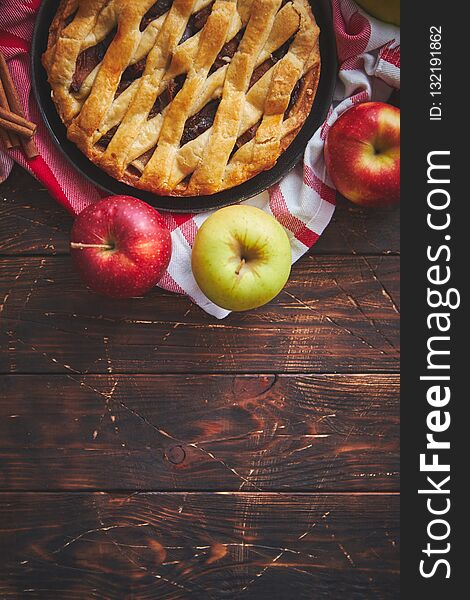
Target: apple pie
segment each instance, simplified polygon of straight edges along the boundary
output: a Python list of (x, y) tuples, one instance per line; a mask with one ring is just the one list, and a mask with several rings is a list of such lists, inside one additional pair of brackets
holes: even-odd
[(209, 194), (238, 185), (274, 165), (298, 133), (311, 109), (320, 73), (319, 30), (307, 0), (109, 0), (61, 0), (50, 28), (48, 44), (43, 61), (52, 90), (52, 97), (67, 131), (67, 135), (93, 163), (118, 180), (159, 195), (196, 196)]

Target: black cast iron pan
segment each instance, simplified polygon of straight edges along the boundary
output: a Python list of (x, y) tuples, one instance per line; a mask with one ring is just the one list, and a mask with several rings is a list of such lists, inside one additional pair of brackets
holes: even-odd
[(300, 159), (310, 138), (324, 120), (331, 102), (337, 75), (337, 59), (330, 0), (309, 0), (316, 20), (321, 30), (320, 39), (320, 47), (322, 67), (318, 88), (311, 112), (297, 136), (271, 169), (263, 172), (240, 185), (211, 195), (194, 197), (177, 197), (161, 196), (140, 190), (118, 181), (107, 174), (85, 157), (75, 145), (66, 138), (66, 130), (59, 117), (51, 97), (46, 73), (41, 63), (41, 56), (46, 49), (49, 29), (58, 6), (57, 0), (43, 0), (37, 16), (32, 42), (32, 85), (44, 121), (56, 145), (77, 170), (94, 184), (110, 194), (129, 195), (140, 198), (160, 210), (176, 212), (194, 212), (223, 207), (249, 198), (263, 191), (280, 180)]

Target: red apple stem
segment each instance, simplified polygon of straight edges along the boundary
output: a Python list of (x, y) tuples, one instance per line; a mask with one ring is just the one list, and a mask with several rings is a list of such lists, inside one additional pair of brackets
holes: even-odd
[(113, 250), (113, 246), (109, 244), (92, 244), (80, 243), (72, 242), (71, 241), (70, 246), (73, 249), (98, 248), (101, 249)]

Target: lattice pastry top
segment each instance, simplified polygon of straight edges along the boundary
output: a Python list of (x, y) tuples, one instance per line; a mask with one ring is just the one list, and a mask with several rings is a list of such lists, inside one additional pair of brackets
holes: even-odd
[(205, 195), (234, 186), (273, 166), (298, 132), (311, 109), (320, 73), (319, 32), (307, 0), (139, 0), (62, 0), (51, 26), (47, 50), (43, 56), (55, 104), (72, 140), (91, 160), (117, 179), (139, 188), (163, 195)]

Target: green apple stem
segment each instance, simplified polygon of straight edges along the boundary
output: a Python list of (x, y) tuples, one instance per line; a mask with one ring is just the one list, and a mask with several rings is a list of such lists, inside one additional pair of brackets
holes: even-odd
[(112, 250), (113, 246), (109, 244), (93, 244), (79, 243), (71, 242), (69, 246), (73, 249), (75, 249), (96, 248), (108, 250)]
[(241, 270), (246, 263), (246, 262), (245, 258), (242, 258), (240, 263), (235, 272), (237, 276), (238, 275), (239, 275), (241, 271)]

